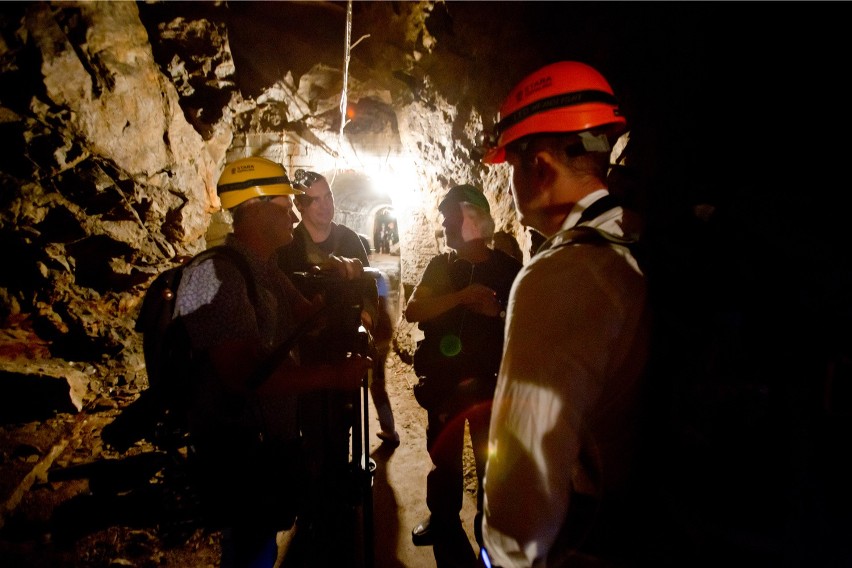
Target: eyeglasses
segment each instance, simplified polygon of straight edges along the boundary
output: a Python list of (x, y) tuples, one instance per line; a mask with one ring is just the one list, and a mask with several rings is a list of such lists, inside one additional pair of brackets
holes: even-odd
[(276, 197), (280, 197), (277, 195), (261, 195), (256, 198), (262, 202), (269, 202), (273, 201)]
[(316, 172), (301, 169), (297, 169), (295, 172), (292, 186), (297, 189), (303, 189), (310, 188), (317, 180), (323, 179), (322, 175)]

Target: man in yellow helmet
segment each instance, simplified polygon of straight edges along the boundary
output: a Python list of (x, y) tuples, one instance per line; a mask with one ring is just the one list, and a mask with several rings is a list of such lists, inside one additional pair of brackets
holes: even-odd
[[(292, 240), (295, 217), (292, 198), (300, 192), (292, 187), (283, 166), (264, 158), (250, 157), (227, 164), (216, 187), (223, 207), (233, 214), (233, 233), (226, 236), (225, 245), (236, 250), (246, 259), (254, 282), (252, 286), (233, 261), (217, 255), (186, 267), (178, 292), (176, 311), (183, 318), (193, 350), (201, 354), (189, 419), (189, 425), (203, 482), (203, 496), (214, 514), (221, 513), (226, 527), (222, 545), (222, 566), (273, 566), (277, 556), (276, 531), (292, 526), (298, 506), (277, 500), (276, 488), (298, 483), (300, 437), (297, 420), (297, 397), (302, 393), (320, 388), (354, 391), (358, 389), (372, 361), (356, 354), (330, 365), (299, 365), (290, 356), (273, 366), (268, 363), (276, 348), (292, 337), (299, 322), (315, 309), (277, 267), (275, 252)], [(282, 449), (274, 467), (265, 468), (253, 451), (262, 439), (263, 446)], [(289, 495), (297, 496), (301, 487), (289, 487)], [(258, 368), (271, 368), (257, 378)]]

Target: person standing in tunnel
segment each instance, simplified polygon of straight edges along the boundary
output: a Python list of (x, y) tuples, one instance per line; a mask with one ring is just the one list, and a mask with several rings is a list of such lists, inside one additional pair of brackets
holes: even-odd
[[(391, 448), (397, 448), (400, 443), (400, 438), (395, 426), (395, 422), (389, 397), (386, 387), (386, 366), (394, 332), (395, 322), (391, 305), (391, 286), (388, 276), (384, 271), (377, 270), (373, 272), (376, 279), (378, 297), (377, 316), (376, 323), (372, 331), (374, 342), (374, 352), (370, 355), (374, 360), (374, 372), (369, 388), (376, 410), (380, 428), (376, 435), (386, 445)], [(369, 239), (363, 235), (359, 235), (366, 250), (370, 249)]]
[(438, 568), (475, 564), (476, 556), (462, 528), (459, 516), (462, 506), (465, 425), (467, 421), (475, 458), (478, 483), (476, 526), (482, 511), (482, 486), (491, 403), (503, 342), (504, 316), (510, 288), (522, 264), (501, 251), (488, 248), (495, 227), (487, 199), (479, 188), (465, 184), (452, 187), (439, 205), (447, 244), (453, 251), (432, 257), (405, 308), (405, 316), (409, 322), (418, 322), (425, 335), (415, 354), (415, 371), (420, 379), (415, 389), (416, 401), (427, 410), (427, 448), (433, 465), (427, 476), (426, 500), (431, 516), (412, 530), (412, 538), (415, 545), (432, 545)]
[(326, 178), (317, 172), (299, 169), (294, 173), (293, 186), (303, 192), (295, 197), (295, 205), (302, 220), (295, 226), (293, 242), (279, 251), (279, 265), (287, 273), (308, 270), (312, 267), (326, 268), (334, 257), (349, 259), (362, 267), (369, 266), (368, 255), (360, 236), (352, 229), (334, 222), (335, 210), (334, 195)]
[[(300, 426), (306, 441), (309, 466), (310, 482), (307, 492), (310, 496), (311, 510), (304, 518), (307, 529), (304, 547), (308, 562), (321, 565), (347, 562), (348, 546), (340, 546), (342, 540), (353, 536), (353, 491), (360, 485), (352, 479), (353, 471), (351, 454), (362, 442), (355, 429), (360, 404), (357, 398), (338, 391), (325, 390), (306, 393), (299, 401)], [(370, 279), (368, 291), (366, 276), (375, 276), (374, 271), (367, 272), (363, 269), (369, 266), (368, 255), (359, 235), (350, 228), (334, 222), (335, 209), (334, 196), (326, 178), (317, 172), (298, 169), (294, 176), (294, 187), (303, 192), (294, 199), (302, 221), (295, 227), (293, 241), (278, 251), (278, 265), (287, 274), (321, 272), (339, 261), (354, 269), (360, 282), (358, 289), (336, 287), (332, 293), (347, 297), (351, 293), (361, 297), (360, 323), (372, 336), (373, 373), (370, 385), (380, 422), (379, 436), (385, 444), (396, 447), (399, 442), (388, 397), (384, 387), (384, 358), (376, 356), (376, 335), (386, 328), (379, 306), (378, 282)], [(338, 331), (332, 322), (322, 333), (304, 339), (300, 346), (301, 353), (307, 360), (320, 362), (339, 356), (342, 347), (336, 339)]]
[[(360, 235), (348, 227), (334, 222), (335, 208), (334, 195), (326, 177), (313, 171), (297, 170), (294, 177), (294, 186), (305, 193), (296, 197), (296, 206), (301, 216), (301, 221), (294, 230), (294, 241), (279, 252), (279, 266), (287, 273), (310, 270), (312, 266), (325, 267), (333, 259), (338, 258), (361, 267), (369, 267), (368, 246)], [(384, 443), (394, 447), (399, 446), (399, 436), (396, 430), (392, 409), (385, 387), (384, 376), (385, 357), (377, 356), (374, 361), (375, 367), (370, 389), (380, 423), (380, 429), (377, 435)], [(378, 305), (367, 305), (362, 318), (378, 344), (385, 346), (389, 345), (392, 324), (382, 291), (381, 275), (377, 275)]]
[[(233, 260), (218, 255), (187, 266), (177, 292), (176, 315), (182, 317), (198, 366), (187, 418), (194, 448), (193, 462), (202, 482), (201, 495), (207, 509), (224, 523), (221, 564), (222, 568), (272, 567), (277, 559), (276, 532), (291, 527), (299, 510), (301, 458), (295, 399), (301, 394), (321, 387), (355, 393), (372, 361), (356, 354), (333, 365), (298, 365), (290, 355), (279, 360), (276, 347), (287, 344), (299, 322), (310, 317), (319, 306), (307, 301), (277, 267), (274, 253), (293, 239), (294, 215), (292, 197), (301, 193), (292, 187), (282, 166), (265, 158), (251, 157), (227, 164), (216, 186), (223, 208), (233, 213), (233, 231), (224, 242), (246, 261), (257, 293), (252, 295), (249, 282)], [(259, 469), (253, 453), (261, 436), (264, 447), (282, 450), (270, 453), (279, 467)], [(278, 499), (280, 487), (286, 487), (285, 499)]]
[(609, 84), (599, 72), (584, 63), (567, 61), (548, 65), (527, 76), (513, 89), (501, 107), (495, 143), (482, 160), (488, 164), (509, 163), (512, 173), (512, 194), (521, 223), (542, 234), (546, 240), (518, 276), (510, 296), (506, 325), (506, 344), (501, 363), (489, 433), (489, 455), (486, 469), (482, 559), (500, 567), (634, 566), (642, 564), (642, 527), (649, 524), (648, 509), (637, 505), (638, 495), (647, 490), (638, 480), (644, 407), (643, 398), (650, 328), (645, 278), (629, 246), (637, 227), (634, 219), (609, 194), (606, 183), (611, 147), (627, 126)]
[(384, 254), (390, 254), (394, 250), (394, 246), (399, 242), (399, 238), (398, 233), (396, 220), (392, 218), (387, 223), (385, 231), (384, 246)]

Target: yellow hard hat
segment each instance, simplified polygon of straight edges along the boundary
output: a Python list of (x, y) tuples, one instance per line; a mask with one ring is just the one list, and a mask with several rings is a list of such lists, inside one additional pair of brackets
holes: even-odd
[(277, 163), (263, 157), (247, 157), (227, 164), (217, 183), (217, 193), (224, 209), (231, 209), (250, 199), (263, 196), (292, 195), (299, 195), (305, 192), (293, 188), (284, 167)]

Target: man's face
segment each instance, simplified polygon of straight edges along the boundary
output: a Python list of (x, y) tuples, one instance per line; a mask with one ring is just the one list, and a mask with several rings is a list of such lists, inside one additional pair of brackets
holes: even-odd
[(506, 162), (510, 164), (512, 168), (512, 177), (511, 190), (516, 210), (520, 221), (523, 225), (535, 227), (535, 189), (532, 180), (532, 167), (527, 163), (523, 162), (517, 153), (507, 150), (506, 155)]
[(334, 196), (327, 182), (322, 179), (318, 179), (309, 187), (304, 189), (305, 195), (298, 200), (297, 207), (304, 223), (305, 222), (316, 227), (328, 227), (332, 221), (335, 213)]
[(444, 217), (442, 223), (447, 244), (451, 248), (456, 250), (465, 243), (477, 239), (483, 238), (478, 224), (473, 211), (456, 203), (452, 203), (445, 206), (441, 212)]
[(292, 197), (288, 195), (280, 195), (266, 201), (261, 201), (254, 206), (252, 221), (272, 243), (276, 247), (284, 246), (292, 242), (294, 225), (299, 220), (294, 210)]

